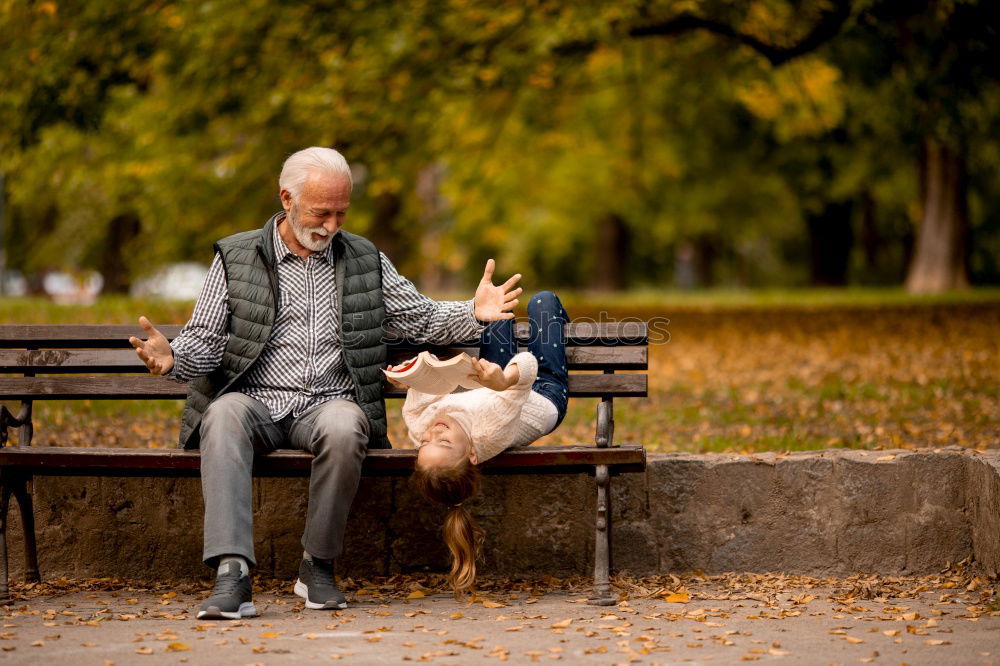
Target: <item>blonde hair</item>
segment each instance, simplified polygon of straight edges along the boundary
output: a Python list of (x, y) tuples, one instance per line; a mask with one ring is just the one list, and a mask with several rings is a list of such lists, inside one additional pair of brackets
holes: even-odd
[(482, 529), (462, 503), (477, 492), (480, 479), (479, 469), (464, 456), (459, 463), (452, 467), (424, 466), (418, 461), (412, 476), (412, 482), (419, 492), (427, 498), (450, 507), (443, 526), (443, 537), (452, 557), (452, 564), (448, 578), (457, 599), (474, 585), (476, 574), (476, 561), (480, 554), (484, 536)]

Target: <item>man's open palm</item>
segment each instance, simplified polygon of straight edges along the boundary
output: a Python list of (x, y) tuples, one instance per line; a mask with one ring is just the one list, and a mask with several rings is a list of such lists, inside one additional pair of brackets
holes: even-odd
[(147, 332), (147, 340), (143, 341), (133, 336), (129, 338), (129, 342), (136, 350), (138, 357), (142, 360), (153, 375), (162, 375), (170, 371), (174, 364), (173, 352), (166, 337), (156, 329), (146, 317), (142, 316), (139, 319), (139, 324)]
[(504, 319), (510, 319), (514, 317), (513, 311), (518, 303), (517, 296), (522, 292), (521, 288), (513, 288), (521, 278), (521, 274), (516, 274), (499, 286), (494, 286), (492, 280), (495, 267), (494, 259), (489, 259), (486, 264), (483, 276), (476, 290), (474, 301), (476, 318), (481, 321), (492, 321)]

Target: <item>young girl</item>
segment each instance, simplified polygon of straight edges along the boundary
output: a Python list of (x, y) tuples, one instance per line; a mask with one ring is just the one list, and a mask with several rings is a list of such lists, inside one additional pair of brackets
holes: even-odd
[(462, 503), (476, 492), (480, 476), (477, 466), (508, 448), (530, 444), (555, 429), (565, 416), (568, 399), (568, 378), (565, 349), (564, 326), (568, 319), (561, 302), (552, 292), (544, 291), (531, 297), (528, 306), (530, 333), (527, 352), (517, 353), (513, 319), (492, 322), (482, 333), (479, 359), (474, 361), (477, 380), (485, 387), (464, 392), (441, 395), (425, 394), (393, 381), (395, 385), (409, 389), (403, 409), (403, 417), (418, 453), (412, 481), (424, 496), (450, 507), (444, 526), (444, 539), (453, 557), (449, 580), (457, 595), (471, 588), (475, 578), (475, 564), (484, 534)]

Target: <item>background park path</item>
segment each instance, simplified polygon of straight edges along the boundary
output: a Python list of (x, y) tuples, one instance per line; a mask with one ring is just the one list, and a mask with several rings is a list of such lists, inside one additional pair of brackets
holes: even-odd
[(259, 583), (255, 601), (261, 616), (236, 622), (200, 621), (194, 616), (208, 589), (204, 584), (149, 588), (64, 581), (21, 591), (22, 599), (4, 608), (0, 663), (21, 664), (61, 663), (88, 664), (265, 664), (306, 663), (399, 664), (410, 662), (445, 664), (533, 663), (642, 664), (723, 664), (749, 662), (792, 664), (995, 664), (1000, 662), (1000, 610), (987, 580), (973, 576), (949, 575), (915, 579), (884, 578), (820, 579), (774, 575), (731, 574), (618, 581), (619, 605), (603, 608), (586, 605), (586, 587), (562, 581), (520, 584), (493, 582), (473, 600), (459, 601), (421, 579), (399, 576), (381, 585), (356, 583), (349, 610), (333, 612), (305, 611), (288, 581)]

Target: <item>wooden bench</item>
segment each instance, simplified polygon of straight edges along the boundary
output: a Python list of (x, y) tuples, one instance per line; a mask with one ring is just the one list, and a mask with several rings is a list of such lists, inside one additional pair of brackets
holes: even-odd
[[(11, 495), (18, 501), (24, 533), (26, 581), (40, 581), (30, 485), (34, 476), (157, 477), (198, 476), (200, 467), (199, 451), (143, 448), (141, 440), (134, 448), (75, 448), (68, 446), (30, 446), (33, 435), (32, 415), (35, 401), (64, 400), (184, 399), (187, 387), (174, 381), (149, 375), (128, 343), (129, 335), (142, 335), (140, 328), (129, 326), (0, 326), (0, 401), (21, 401), (16, 415), (3, 406), (0, 417), (0, 600), (8, 598), (7, 516)], [(592, 604), (614, 605), (609, 583), (611, 519), (609, 493), (611, 475), (644, 470), (644, 448), (614, 444), (614, 398), (647, 396), (646, 373), (615, 374), (620, 370), (643, 371), (647, 369), (647, 326), (640, 322), (600, 323), (571, 323), (567, 326), (570, 397), (599, 397), (595, 429), (595, 446), (536, 446), (507, 451), (482, 465), (485, 474), (593, 473), (597, 489), (594, 591)], [(309, 476), (311, 456), (302, 452), (282, 450), (259, 457), (254, 463), (255, 476), (300, 477)], [(370, 450), (364, 463), (363, 476), (407, 475), (412, 471), (416, 452), (411, 449)], [(403, 341), (390, 343), (390, 362), (395, 364), (414, 355), (417, 348)], [(445, 357), (463, 350), (477, 356), (477, 345), (448, 347), (420, 346)], [(19, 428), (18, 446), (9, 445), (8, 428)], [(179, 325), (159, 328), (170, 340), (179, 333)], [(386, 384), (386, 397), (401, 398), (405, 393)], [(522, 342), (528, 337), (527, 324), (518, 324), (517, 333)]]

